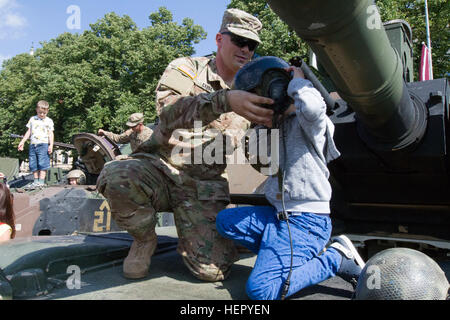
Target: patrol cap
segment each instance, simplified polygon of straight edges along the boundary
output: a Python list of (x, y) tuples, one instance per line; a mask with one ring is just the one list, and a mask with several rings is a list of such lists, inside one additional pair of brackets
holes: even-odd
[(130, 127), (134, 127), (140, 123), (143, 123), (144, 119), (144, 115), (141, 113), (135, 113), (131, 115), (130, 116), (126, 125)]
[(262, 28), (262, 23), (257, 18), (250, 14), (244, 11), (238, 9), (232, 8), (234, 9), (227, 9), (224, 14), (222, 24), (220, 30), (221, 33), (227, 31), (228, 31), (239, 36), (247, 38), (261, 43), (258, 33)]

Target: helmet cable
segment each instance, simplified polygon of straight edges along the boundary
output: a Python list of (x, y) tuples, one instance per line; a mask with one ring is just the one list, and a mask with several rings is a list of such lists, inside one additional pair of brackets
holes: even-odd
[(287, 167), (287, 155), (286, 140), (284, 122), (285, 117), (283, 113), (281, 118), (280, 125), (282, 135), (283, 155), (282, 178), (281, 183), (282, 187), (281, 194), (282, 207), (282, 211), (280, 219), (286, 221), (287, 226), (289, 235), (291, 255), (290, 258), (290, 267), (288, 275), (283, 285), (281, 295), (281, 300), (285, 300), (285, 298), (289, 290), (290, 284), (290, 279), (292, 274), (293, 264), (293, 245), (291, 232), (289, 222), (289, 217), (286, 211), (285, 206), (285, 178)]

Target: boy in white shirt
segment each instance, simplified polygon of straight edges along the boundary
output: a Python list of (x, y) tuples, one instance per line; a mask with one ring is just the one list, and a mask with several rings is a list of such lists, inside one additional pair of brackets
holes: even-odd
[(53, 151), (54, 135), (53, 133), (54, 129), (53, 121), (47, 116), (49, 109), (49, 102), (42, 100), (37, 103), (36, 111), (37, 115), (30, 118), (26, 126), (28, 129), (18, 146), (18, 151), (23, 151), (25, 142), (31, 137), (29, 152), (29, 161), (30, 171), (32, 171), (34, 176), (34, 181), (31, 187), (39, 187), (44, 185), (46, 174), (46, 170), (50, 169), (50, 155)]

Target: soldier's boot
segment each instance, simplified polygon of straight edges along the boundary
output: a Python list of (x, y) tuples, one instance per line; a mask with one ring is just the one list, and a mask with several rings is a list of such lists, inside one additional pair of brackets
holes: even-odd
[(204, 281), (213, 282), (222, 281), (226, 279), (230, 273), (231, 270), (231, 266), (224, 268), (220, 268), (213, 264), (205, 265), (207, 264), (202, 264), (186, 257), (187, 256), (182, 256), (183, 262), (188, 268), (191, 273), (197, 278)]
[(126, 278), (133, 279), (138, 279), (146, 277), (148, 274), (149, 267), (151, 262), (151, 257), (154, 253), (156, 249), (157, 245), (157, 236), (153, 228), (152, 231), (144, 235), (145, 236), (135, 237), (130, 249), (128, 255), (124, 261), (123, 266), (123, 273)]

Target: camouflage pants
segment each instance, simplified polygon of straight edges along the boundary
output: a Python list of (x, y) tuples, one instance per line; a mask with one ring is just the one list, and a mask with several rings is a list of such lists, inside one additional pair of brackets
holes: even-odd
[(173, 180), (153, 165), (150, 159), (134, 159), (113, 161), (106, 164), (97, 181), (97, 188), (108, 200), (113, 218), (118, 226), (127, 231), (135, 238), (139, 238), (155, 228), (156, 222), (156, 212), (173, 212), (179, 239), (177, 251), (182, 255), (184, 263), (196, 278), (209, 281), (218, 281), (226, 278), (232, 265), (237, 259), (237, 251), (232, 241), (224, 238), (218, 234), (215, 224), (217, 213), (224, 209), (228, 203), (228, 184), (224, 179), (220, 180), (199, 181), (183, 175), (183, 184), (175, 184)]

